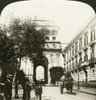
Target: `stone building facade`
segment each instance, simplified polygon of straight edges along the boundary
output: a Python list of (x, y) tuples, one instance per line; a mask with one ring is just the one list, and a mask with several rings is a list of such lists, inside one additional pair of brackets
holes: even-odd
[(79, 84), (86, 84), (95, 85), (96, 83), (96, 16), (89, 22), (88, 23), (82, 30), (81, 29), (78, 33), (67, 46), (63, 51), (64, 61), (64, 65), (65, 73), (66, 73), (70, 72), (73, 77), (75, 82), (79, 82)]

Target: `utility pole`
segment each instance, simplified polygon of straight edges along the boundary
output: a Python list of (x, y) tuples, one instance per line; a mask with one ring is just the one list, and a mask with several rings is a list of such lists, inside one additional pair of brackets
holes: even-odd
[(79, 69), (77, 70), (78, 72), (77, 71), (78, 74), (78, 91), (80, 89), (79, 78)]

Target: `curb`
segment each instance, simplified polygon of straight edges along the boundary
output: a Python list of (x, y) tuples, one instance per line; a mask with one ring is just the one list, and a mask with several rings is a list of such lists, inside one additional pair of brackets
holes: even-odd
[(96, 93), (91, 93), (80, 90), (72, 89), (75, 91), (76, 91), (88, 94), (93, 95), (95, 95), (96, 97)]

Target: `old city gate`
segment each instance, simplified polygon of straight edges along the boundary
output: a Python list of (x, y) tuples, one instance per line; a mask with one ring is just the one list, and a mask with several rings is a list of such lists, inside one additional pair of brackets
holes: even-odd
[(37, 74), (36, 75), (37, 67), (42, 66), (44, 70), (44, 80), (43, 78), (42, 83), (47, 84), (48, 82), (48, 59), (47, 58), (43, 56), (43, 57), (40, 58), (36, 58), (34, 62), (33, 71), (33, 81), (37, 80), (36, 79), (36, 76)]

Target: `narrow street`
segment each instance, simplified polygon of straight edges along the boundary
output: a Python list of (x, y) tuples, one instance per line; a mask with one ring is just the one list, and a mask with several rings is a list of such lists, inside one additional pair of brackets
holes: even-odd
[[(55, 87), (45, 86), (43, 88), (42, 100), (96, 100), (96, 96), (84, 93), (75, 91), (74, 90), (72, 94), (70, 94), (65, 90), (67, 89), (65, 89), (63, 94), (60, 94), (60, 92), (59, 87)], [(19, 94), (20, 98), (19, 99), (15, 99), (18, 100), (22, 100), (21, 96), (22, 98), (22, 90), (19, 90)], [(35, 97), (34, 91), (31, 91), (31, 100), (34, 100), (34, 95)], [(11, 100), (15, 100), (14, 98)]]

